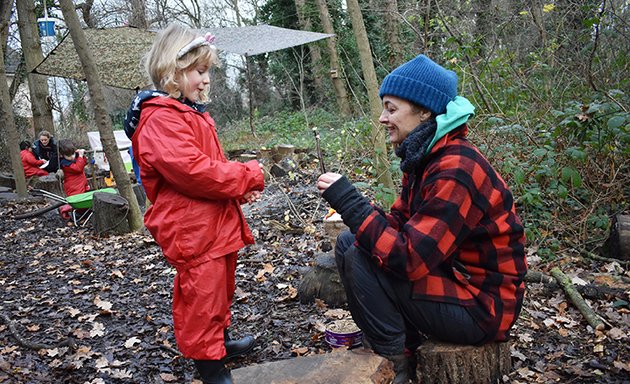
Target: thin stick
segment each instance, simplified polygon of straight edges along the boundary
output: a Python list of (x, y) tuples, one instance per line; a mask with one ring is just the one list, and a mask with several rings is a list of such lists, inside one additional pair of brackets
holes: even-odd
[(318, 128), (315, 125), (312, 129), (315, 136), (315, 138), (317, 153), (321, 174), (326, 173), (326, 170), (324, 162), (320, 144), (320, 137)]

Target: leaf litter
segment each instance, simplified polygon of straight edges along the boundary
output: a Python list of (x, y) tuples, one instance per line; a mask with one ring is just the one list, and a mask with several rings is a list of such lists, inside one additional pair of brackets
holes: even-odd
[[(0, 309), (4, 321), (0, 322), (0, 383), (199, 383), (192, 362), (179, 356), (173, 333), (171, 313), (172, 285), (175, 272), (164, 260), (157, 245), (146, 231), (118, 236), (96, 237), (89, 225), (84, 228), (69, 227), (54, 211), (33, 219), (17, 221), (12, 216), (33, 209), (43, 203), (10, 201), (0, 203), (0, 258), (2, 299)], [(318, 253), (331, 252), (330, 240), (325, 237), (320, 219), (328, 212), (328, 205), (320, 199), (315, 187), (316, 169), (293, 172), (291, 178), (274, 179), (267, 187), (261, 200), (243, 209), (258, 243), (241, 251), (236, 273), (237, 284), (230, 332), (235, 337), (250, 334), (257, 338), (253, 352), (228, 364), (233, 369), (254, 364), (331, 352), (324, 340), (326, 324), (351, 317), (346, 307), (332, 308), (321, 300), (301, 304), (297, 292), (301, 279), (309, 269)], [(575, 383), (630, 383), (630, 321), (628, 271), (619, 263), (567, 258), (561, 269), (580, 271), (572, 274), (576, 283), (612, 283), (626, 291), (625, 297), (607, 297), (589, 302), (608, 324), (605, 332), (593, 331), (560, 291), (538, 283), (529, 283), (523, 311), (514, 329), (511, 347), (513, 369), (503, 382), (516, 383), (570, 382)], [(20, 345), (10, 329), (8, 320), (27, 343), (54, 345), (71, 338), (76, 348), (61, 346), (37, 350)], [(551, 269), (532, 252), (533, 268), (544, 271)]]

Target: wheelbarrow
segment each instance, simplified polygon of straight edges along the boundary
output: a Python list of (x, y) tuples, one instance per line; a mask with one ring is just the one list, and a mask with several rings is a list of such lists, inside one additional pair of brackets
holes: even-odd
[(72, 219), (75, 226), (79, 226), (79, 223), (83, 222), (81, 226), (85, 226), (92, 216), (93, 212), (92, 208), (93, 204), (93, 194), (99, 192), (117, 194), (117, 190), (113, 188), (105, 188), (94, 190), (66, 197), (61, 196), (42, 189), (34, 189), (30, 192), (36, 196), (41, 196), (53, 200), (55, 203), (49, 206), (20, 215), (15, 216), (16, 219), (22, 219), (34, 217), (41, 215), (58, 207), (61, 215), (64, 219)]

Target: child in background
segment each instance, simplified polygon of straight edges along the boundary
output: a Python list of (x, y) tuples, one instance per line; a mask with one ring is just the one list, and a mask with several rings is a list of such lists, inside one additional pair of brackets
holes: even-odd
[(33, 153), (33, 150), (30, 141), (22, 141), (20, 144), (20, 153), (22, 164), (24, 169), (25, 177), (28, 178), (35, 176), (43, 176), (48, 175), (48, 172), (41, 168), (39, 168), (48, 162), (45, 160), (38, 160)]
[(173, 319), (176, 341), (183, 356), (192, 359), (204, 383), (233, 383), (230, 371), (224, 365), (225, 359), (246, 353), (253, 348), (254, 340), (251, 335), (239, 340), (230, 340), (227, 330), (231, 320), (230, 308), (235, 291), (235, 272), (238, 250), (254, 241), (239, 204), (256, 201), (264, 187), (264, 179), (261, 167), (256, 160), (245, 163), (228, 161), (219, 142), (214, 122), (201, 103), (206, 101), (210, 66), (217, 65), (218, 60), (211, 35), (199, 36), (192, 31), (172, 23), (159, 33), (146, 59), (146, 68), (157, 91), (140, 92), (132, 103), (125, 122), (125, 130), (132, 139), (133, 154), (139, 165), (141, 178), (148, 198), (153, 204), (147, 209), (144, 220), (146, 226), (162, 249), (166, 259), (177, 271), (174, 281), (173, 308)]
[(87, 162), (84, 149), (77, 149), (72, 141), (68, 139), (63, 139), (59, 141), (59, 151), (61, 156), (60, 167), (64, 174), (64, 191), (66, 196), (70, 196), (86, 192), (90, 190), (88, 181), (84, 171)]

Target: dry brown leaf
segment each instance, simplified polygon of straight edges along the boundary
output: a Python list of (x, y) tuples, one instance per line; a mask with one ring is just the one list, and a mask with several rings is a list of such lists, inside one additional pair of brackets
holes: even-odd
[(141, 340), (134, 336), (134, 337), (129, 338), (124, 344), (125, 348), (129, 349), (131, 348), (135, 345), (139, 343), (140, 343)]
[(174, 382), (178, 381), (178, 378), (175, 376), (169, 373), (160, 373), (160, 377), (163, 381), (168, 382)]

